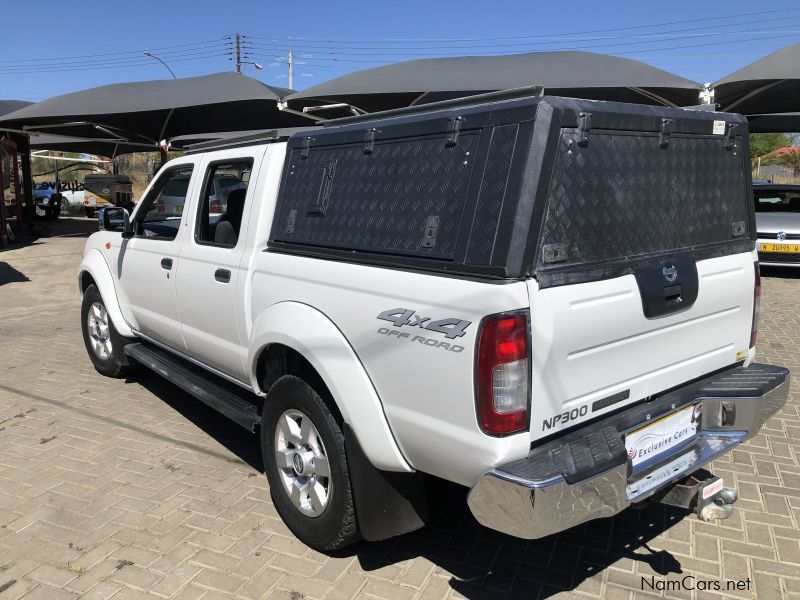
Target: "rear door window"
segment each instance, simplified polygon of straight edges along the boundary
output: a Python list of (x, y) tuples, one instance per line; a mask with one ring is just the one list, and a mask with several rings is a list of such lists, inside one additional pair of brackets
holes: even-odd
[(238, 241), (244, 212), (248, 186), (254, 162), (251, 158), (241, 158), (211, 163), (207, 169), (200, 201), (195, 232), (195, 240), (201, 244), (225, 247), (235, 247)]

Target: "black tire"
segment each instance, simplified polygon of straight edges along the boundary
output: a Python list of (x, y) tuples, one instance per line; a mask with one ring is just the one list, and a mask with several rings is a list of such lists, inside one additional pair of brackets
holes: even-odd
[[(328, 552), (335, 551), (351, 545), (360, 539), (356, 517), (346, 454), (344, 437), (340, 423), (317, 392), (302, 379), (293, 375), (285, 375), (272, 385), (266, 397), (262, 416), (261, 439), (263, 460), (273, 502), (278, 513), (295, 536), (309, 546), (319, 551)], [(278, 421), (286, 411), (299, 411), (309, 418), (317, 431), (324, 447), (329, 466), (329, 496), (323, 512), (316, 516), (306, 516), (292, 501), (286, 489), (275, 458), (275, 443)]]
[[(118, 333), (106, 311), (104, 302), (96, 286), (91, 284), (84, 292), (81, 309), (81, 327), (87, 352), (96, 370), (107, 377), (120, 378), (125, 377), (132, 367), (124, 353), (124, 346), (131, 341)], [(89, 329), (89, 312), (95, 304), (99, 304), (105, 312), (108, 332), (111, 349), (107, 357), (102, 357), (94, 350)]]
[(51, 220), (58, 220), (61, 210), (61, 202), (59, 198), (52, 198), (49, 203), (48, 212), (48, 218)]

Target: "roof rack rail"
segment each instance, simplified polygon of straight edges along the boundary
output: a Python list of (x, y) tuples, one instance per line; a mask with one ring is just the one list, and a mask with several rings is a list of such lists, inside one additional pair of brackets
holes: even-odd
[(464, 96), (457, 98), (428, 103), (354, 116), (350, 116), (327, 120), (320, 123), (325, 127), (368, 121), (378, 119), (439, 110), (443, 110), (476, 103), (497, 101), (543, 95), (544, 88), (540, 86), (527, 86), (516, 88)]
[(185, 145), (184, 147), (187, 152), (194, 152), (204, 150), (221, 148), (233, 145), (239, 145), (249, 143), (256, 143), (262, 141), (269, 141), (281, 137), (279, 129), (271, 129), (243, 135), (214, 139)]

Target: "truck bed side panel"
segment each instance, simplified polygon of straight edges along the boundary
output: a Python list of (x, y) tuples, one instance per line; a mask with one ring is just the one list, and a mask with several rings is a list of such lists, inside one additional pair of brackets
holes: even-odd
[[(495, 439), (482, 433), (478, 426), (474, 403), (474, 351), (479, 323), (487, 314), (528, 308), (528, 292), (524, 282), (496, 284), (266, 252), (257, 256), (252, 277), (253, 316), (280, 301), (301, 302), (314, 307), (336, 324), (353, 348), (376, 389), (393, 434), (404, 456), (414, 468), (465, 485), (472, 485), (483, 472), (500, 461), (525, 456), (530, 448), (527, 434)], [(449, 338), (443, 333), (427, 328), (431, 322), (452, 319), (469, 322), (461, 336)], [(394, 309), (413, 311), (406, 324), (397, 326), (403, 316)], [(384, 311), (392, 311), (395, 321), (378, 318)], [(316, 347), (313, 340), (308, 340), (309, 347)]]

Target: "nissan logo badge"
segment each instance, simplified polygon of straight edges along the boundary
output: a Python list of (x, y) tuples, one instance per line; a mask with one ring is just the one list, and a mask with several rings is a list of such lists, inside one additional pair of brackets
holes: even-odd
[(678, 274), (677, 269), (674, 265), (671, 265), (662, 267), (662, 274), (666, 280), (666, 281), (670, 283), (674, 282), (677, 278)]

